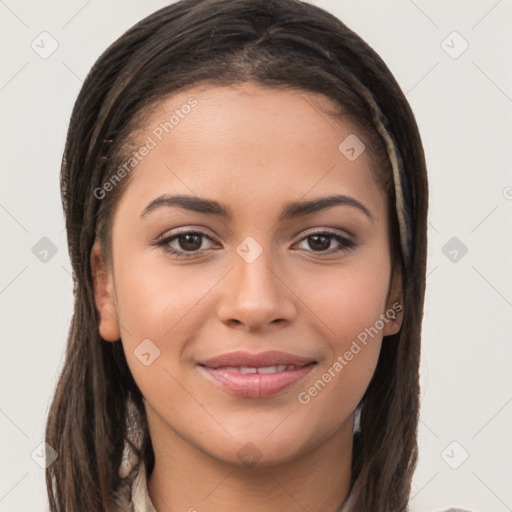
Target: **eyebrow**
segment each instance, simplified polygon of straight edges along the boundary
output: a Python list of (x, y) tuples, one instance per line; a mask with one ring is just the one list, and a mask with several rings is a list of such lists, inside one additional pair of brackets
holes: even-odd
[[(183, 195), (161, 195), (150, 202), (143, 211), (140, 217), (142, 219), (152, 211), (163, 206), (172, 207), (174, 206), (200, 213), (204, 213), (213, 215), (231, 220), (233, 216), (232, 208), (217, 201), (195, 196)], [(338, 194), (301, 202), (292, 202), (287, 204), (280, 215), (279, 221), (287, 220), (298, 217), (308, 215), (329, 208), (340, 205), (353, 207), (362, 211), (372, 222), (376, 222), (370, 211), (360, 202), (352, 197)]]

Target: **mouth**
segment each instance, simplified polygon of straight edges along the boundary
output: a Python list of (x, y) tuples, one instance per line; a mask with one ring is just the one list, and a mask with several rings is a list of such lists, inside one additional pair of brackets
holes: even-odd
[(199, 363), (199, 367), (204, 376), (213, 384), (225, 392), (246, 398), (259, 398), (272, 396), (284, 391), (298, 383), (318, 364), (314, 359), (276, 351), (272, 351), (256, 354), (238, 351), (222, 355)]

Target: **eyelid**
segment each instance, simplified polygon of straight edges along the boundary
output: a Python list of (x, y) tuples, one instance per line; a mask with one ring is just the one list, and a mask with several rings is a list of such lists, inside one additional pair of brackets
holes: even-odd
[[(305, 231), (301, 231), (292, 237), (295, 238), (301, 233), (301, 238), (297, 240), (299, 242), (308, 237), (318, 234), (328, 234), (342, 237), (348, 240), (355, 242), (355, 237), (350, 233), (344, 230), (342, 231), (335, 230), (334, 228), (326, 228), (319, 227), (317, 228), (311, 228)], [(202, 230), (207, 228), (202, 227), (196, 228), (192, 226), (187, 226), (180, 228), (174, 228), (178, 231), (171, 230), (172, 234), (167, 230), (156, 238), (155, 243), (184, 234), (199, 234), (213, 241), (214, 237), (203, 231)]]
[(339, 236), (347, 239), (348, 240), (355, 241), (355, 236), (345, 230), (341, 230), (333, 228), (323, 227), (319, 227), (317, 228), (311, 228), (303, 232), (299, 232), (302, 233), (301, 241), (304, 237), (311, 236), (317, 234), (329, 234)]
[(200, 234), (213, 240), (214, 236), (208, 233), (211, 232), (206, 227), (200, 226), (189, 225), (185, 226), (169, 229), (165, 231), (155, 239), (155, 243), (156, 242), (179, 235), (186, 234), (191, 234), (193, 233)]
[[(172, 236), (184, 233), (197, 232), (202, 234), (208, 238), (213, 239), (217, 237), (207, 226), (190, 224), (165, 230), (164, 232), (156, 237), (155, 242)], [(346, 237), (346, 238), (355, 239), (355, 235), (345, 229), (321, 226), (315, 227), (300, 230), (291, 237), (295, 239), (295, 238), (302, 234), (302, 237), (317, 233), (323, 233), (327, 232)]]
[[(193, 234), (198, 235), (204, 239), (207, 239), (217, 244), (212, 236), (205, 232), (201, 229), (191, 228), (185, 228), (181, 229), (177, 227), (178, 231), (172, 231), (170, 234), (168, 231), (161, 235), (155, 240), (154, 245), (162, 244), (164, 242), (171, 240), (173, 241), (180, 236), (189, 234)], [(196, 254), (199, 252), (197, 250)]]
[(340, 255), (358, 247), (360, 244), (353, 235), (343, 234), (331, 228), (317, 228), (313, 231), (308, 231), (304, 233), (297, 243), (300, 243), (315, 235), (325, 235), (329, 236), (341, 245), (342, 247), (338, 249), (329, 249), (325, 251), (306, 251), (306, 252), (319, 255), (320, 257), (330, 255)]
[[(340, 248), (330, 249), (323, 251), (318, 251), (303, 249), (300, 250), (320, 257), (320, 259), (330, 256), (342, 255), (358, 247), (360, 243), (356, 241), (354, 236), (345, 232), (344, 234), (332, 228), (312, 228), (302, 234), (301, 238), (293, 244), (295, 245), (305, 241), (310, 237), (317, 235), (326, 235), (331, 238), (340, 245)], [(197, 235), (203, 239), (209, 239), (215, 245), (215, 240), (200, 229), (188, 227), (177, 228), (178, 230), (169, 234), (163, 234), (153, 244), (172, 256), (177, 259), (192, 259), (200, 256), (212, 248), (201, 249), (194, 251), (186, 251), (172, 248), (170, 244), (182, 235), (191, 234)]]

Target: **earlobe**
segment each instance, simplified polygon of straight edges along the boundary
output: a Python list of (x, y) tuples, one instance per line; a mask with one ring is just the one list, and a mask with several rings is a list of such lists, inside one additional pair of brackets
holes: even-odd
[(384, 328), (383, 332), (383, 336), (395, 335), (396, 334), (400, 331), (401, 326), (401, 322), (397, 315), (397, 319), (395, 320), (390, 321)]
[(90, 258), (94, 289), (95, 303), (100, 318), (98, 328), (100, 336), (106, 341), (118, 341), (121, 336), (114, 298), (113, 287), (113, 277), (104, 261), (100, 244), (97, 240), (93, 245)]
[(403, 312), (404, 308), (402, 290), (402, 276), (399, 268), (395, 268), (393, 272), (386, 308), (386, 312), (385, 314), (388, 320), (385, 324), (383, 331), (383, 336), (387, 336), (397, 334), (400, 330), (403, 319)]

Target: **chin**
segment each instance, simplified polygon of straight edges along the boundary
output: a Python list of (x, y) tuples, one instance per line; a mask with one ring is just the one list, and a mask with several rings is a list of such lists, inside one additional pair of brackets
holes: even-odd
[(283, 415), (280, 419), (281, 424), (277, 422), (262, 422), (249, 428), (227, 429), (234, 437), (224, 436), (220, 439), (211, 439), (207, 446), (201, 439), (202, 449), (212, 457), (225, 464), (251, 468), (267, 467), (290, 463), (311, 451), (313, 451), (332, 434), (323, 426), (318, 429), (308, 430), (304, 429), (304, 422), (295, 422)]

